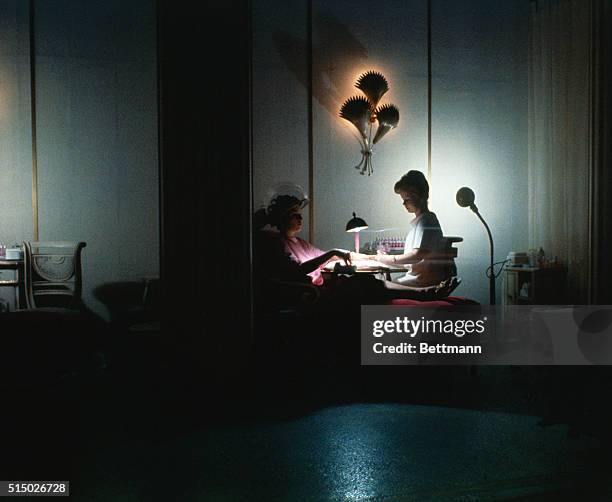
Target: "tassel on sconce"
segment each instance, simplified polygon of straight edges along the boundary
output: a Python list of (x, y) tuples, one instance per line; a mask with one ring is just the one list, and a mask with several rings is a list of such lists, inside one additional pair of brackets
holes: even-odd
[[(354, 85), (364, 93), (366, 97), (356, 96), (349, 98), (345, 101), (340, 110), (340, 116), (354, 125), (360, 133), (360, 141), (362, 157), (360, 162), (355, 168), (360, 170), (360, 174), (372, 175), (373, 171), (372, 163), (373, 145), (380, 141), (389, 131), (397, 127), (399, 120), (399, 110), (393, 104), (378, 105), (381, 98), (389, 89), (386, 78), (378, 72), (368, 71), (360, 76)], [(378, 121), (378, 126), (372, 141), (372, 125)]]

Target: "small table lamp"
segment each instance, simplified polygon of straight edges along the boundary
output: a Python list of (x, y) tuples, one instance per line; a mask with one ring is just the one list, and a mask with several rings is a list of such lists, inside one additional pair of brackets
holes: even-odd
[(480, 214), (475, 204), (475, 194), (469, 187), (461, 187), (456, 194), (456, 200), (459, 206), (464, 207), (469, 207), (481, 221), (485, 227), (488, 235), (490, 246), (490, 273), (487, 274), (489, 278), (490, 300), (490, 305), (495, 305), (496, 301), (495, 296), (495, 284), (494, 261), (494, 245), (492, 235), (488, 225)]
[(353, 212), (353, 217), (348, 222), (346, 226), (346, 232), (353, 233), (355, 234), (355, 251), (359, 252), (360, 243), (359, 242), (359, 232), (364, 229), (368, 229), (368, 224), (362, 219), (356, 216), (356, 212)]

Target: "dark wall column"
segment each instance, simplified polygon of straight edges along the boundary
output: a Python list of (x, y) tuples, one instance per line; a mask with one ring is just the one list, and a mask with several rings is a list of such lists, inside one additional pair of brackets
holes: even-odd
[(249, 345), (251, 330), (251, 262), (250, 258), (251, 206), (250, 131), (250, 7), (247, 2), (234, 1), (207, 2), (207, 7), (194, 7), (195, 3), (175, 0), (159, 0), (160, 142), (162, 249), (162, 286), (164, 293), (164, 317), (163, 330), (168, 339), (178, 342), (180, 352), (193, 367), (228, 367), (236, 365), (236, 358)]

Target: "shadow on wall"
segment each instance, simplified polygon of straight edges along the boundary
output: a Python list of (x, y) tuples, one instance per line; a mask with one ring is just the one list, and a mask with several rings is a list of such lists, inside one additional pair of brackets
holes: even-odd
[(95, 288), (94, 293), (95, 297), (106, 306), (110, 314), (110, 319), (112, 323), (128, 326), (140, 323), (159, 319), (159, 278), (154, 278), (141, 281), (132, 281), (105, 283)]
[[(312, 46), (313, 70), (312, 82), (313, 86), (313, 96), (328, 112), (334, 116), (338, 115), (340, 107), (346, 97), (340, 94), (339, 90), (343, 83), (339, 79), (348, 74), (356, 68), (364, 65), (368, 58), (367, 50), (336, 17), (330, 14), (319, 14), (315, 15), (313, 22), (313, 32), (318, 35), (319, 43)], [(298, 38), (287, 32), (281, 30), (274, 33), (274, 44), (286, 66), (306, 89), (309, 89), (308, 74), (308, 51), (307, 42)]]

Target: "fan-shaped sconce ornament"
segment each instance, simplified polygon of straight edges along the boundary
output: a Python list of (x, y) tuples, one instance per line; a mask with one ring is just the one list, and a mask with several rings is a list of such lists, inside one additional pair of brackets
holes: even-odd
[(370, 104), (366, 98), (357, 96), (347, 99), (340, 109), (340, 116), (353, 124), (358, 129), (363, 139), (367, 138), (368, 128), (370, 125), (371, 109)]
[(374, 109), (377, 107), (378, 103), (382, 97), (389, 89), (388, 83), (384, 76), (377, 72), (370, 71), (361, 75), (356, 82), (355, 86), (365, 94)]
[[(350, 98), (345, 101), (340, 110), (340, 116), (354, 125), (360, 133), (360, 142), (362, 157), (361, 161), (355, 168), (360, 170), (360, 174), (373, 174), (372, 159), (373, 153), (372, 149), (373, 145), (380, 141), (390, 130), (396, 128), (399, 122), (399, 110), (393, 105), (387, 104), (378, 106), (379, 101), (389, 89), (387, 81), (381, 73), (369, 71), (360, 76), (357, 80), (355, 87), (362, 91), (366, 97), (356, 96)], [(372, 141), (372, 125), (378, 121), (377, 131)]]
[(386, 104), (378, 108), (376, 112), (376, 118), (379, 124), (372, 143), (375, 144), (379, 141), (391, 130), (398, 126), (399, 120), (399, 110), (394, 105)]

